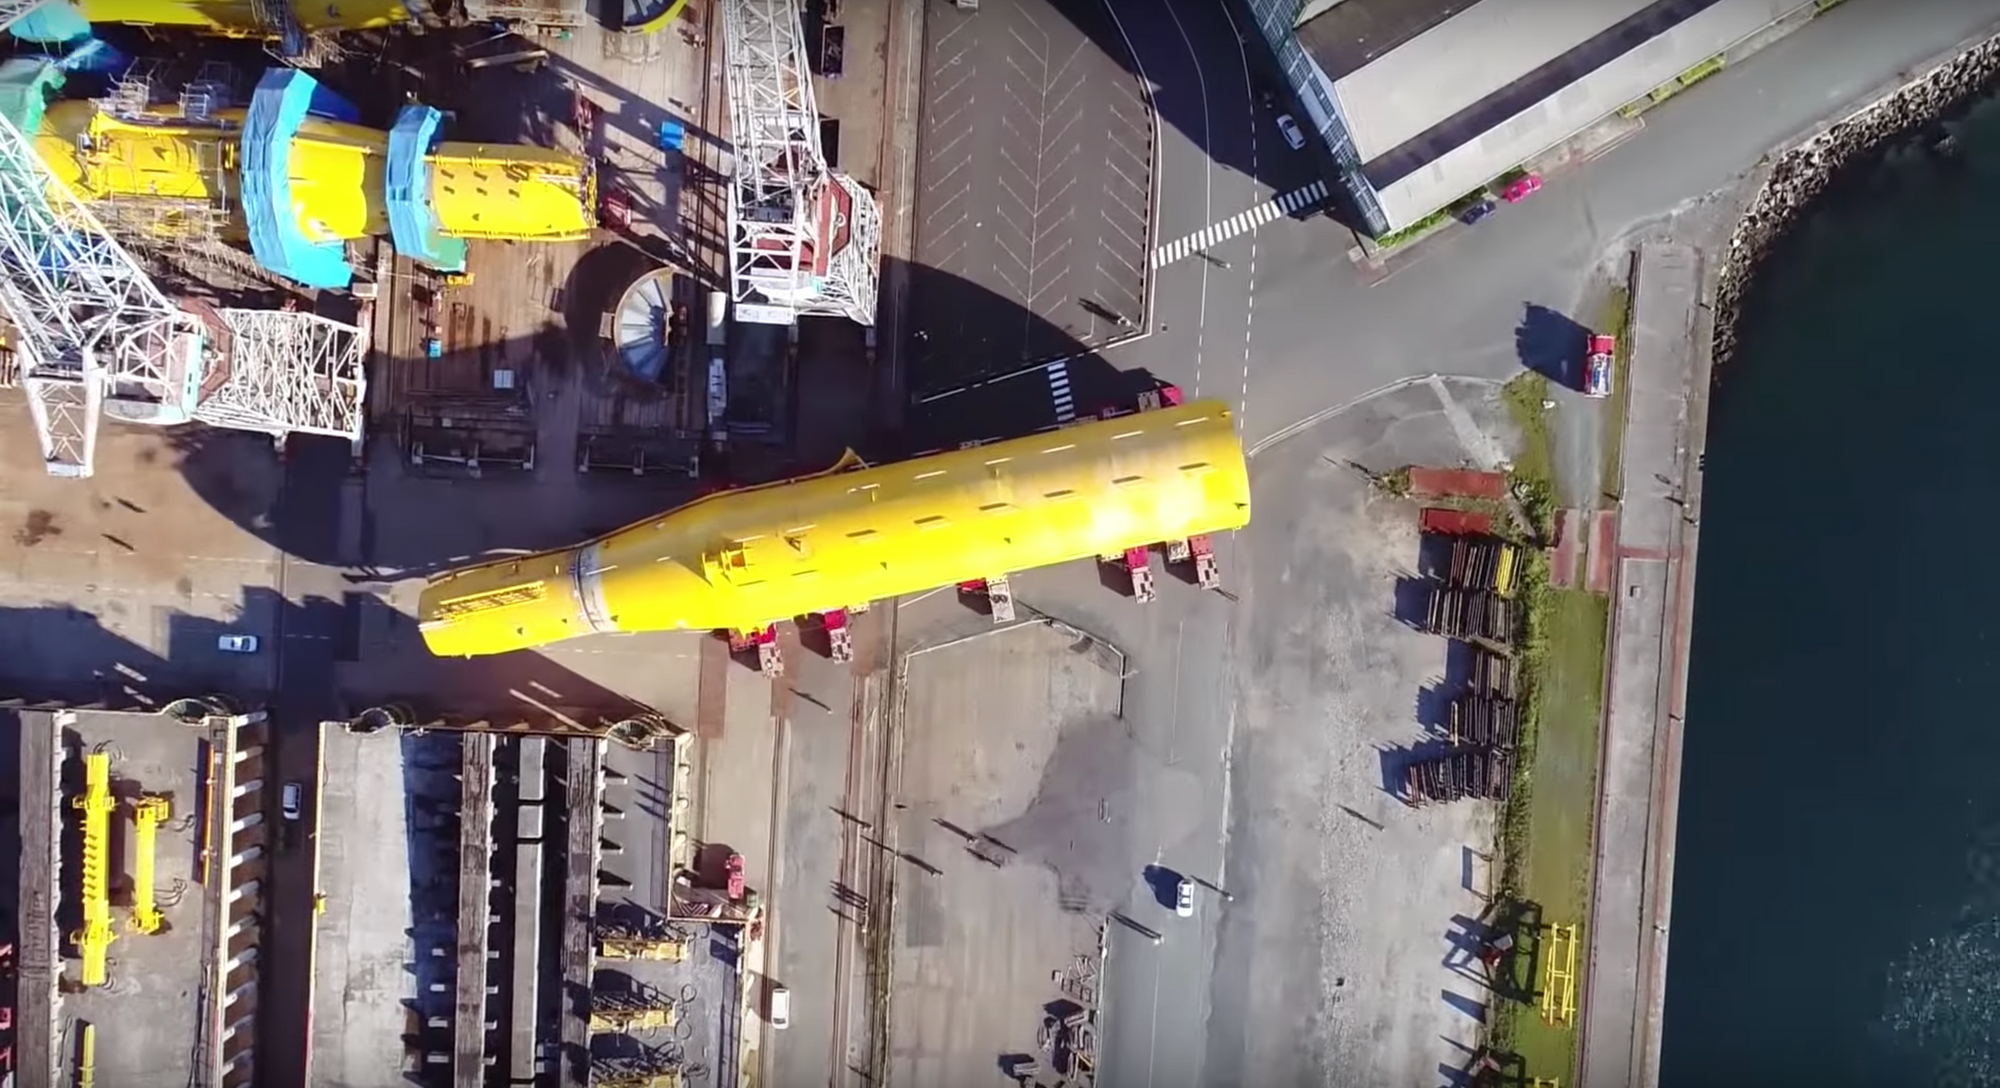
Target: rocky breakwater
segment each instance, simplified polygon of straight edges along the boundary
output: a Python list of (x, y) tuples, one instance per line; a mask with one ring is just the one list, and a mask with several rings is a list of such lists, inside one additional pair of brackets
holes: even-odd
[(1875, 102), (1775, 156), (1734, 231), (1717, 287), (1714, 357), (1717, 373), (1733, 352), (1741, 295), (1763, 258), (1803, 212), (1808, 211), (1844, 167), (1899, 138), (1920, 137), (1933, 149), (1947, 151), (1952, 138), (1943, 123), (1993, 91), (2000, 78), (2000, 35), (1996, 35), (1922, 71)]

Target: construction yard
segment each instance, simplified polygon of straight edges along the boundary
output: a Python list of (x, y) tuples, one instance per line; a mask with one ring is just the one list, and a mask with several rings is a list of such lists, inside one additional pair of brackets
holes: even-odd
[[(88, 481), (55, 480), (44, 473), (32, 433), (13, 427), (0, 443), (0, 549), (0, 645), (6, 648), (0, 671), (18, 696), (110, 696), (113, 705), (136, 706), (212, 690), (259, 691), (270, 689), (269, 658), (222, 653), (216, 639), (227, 632), (271, 637), (278, 614), (276, 590), (280, 555), (257, 530), (270, 528), (281, 476), (267, 444), (254, 435), (108, 428), (99, 441), (100, 474)], [(17, 393), (0, 393), (0, 412), (27, 416)]]
[(1267, 455), (1253, 481), (1263, 520), (1251, 566), (1260, 622), (1248, 635), (1245, 704), (1234, 749), (1229, 869), (1239, 906), (1223, 915), (1212, 1001), (1241, 1006), (1242, 1037), (1220, 1052), (1211, 1043), (1210, 1068), (1235, 1069), (1242, 1083), (1311, 1083), (1335, 1077), (1370, 1084), (1434, 1083), (1467, 1068), (1483, 1039), (1495, 1000), (1477, 971), (1456, 970), (1457, 948), (1499, 891), (1495, 850), (1500, 804), (1481, 798), (1415, 805), (1406, 788), (1410, 763), (1443, 744), (1444, 705), (1469, 683), (1470, 654), (1421, 628), (1430, 591), (1423, 583), (1417, 502), (1387, 492), (1367, 476), (1417, 464), (1490, 469), (1516, 439), (1494, 385), (1445, 379), (1411, 386), (1355, 406)]
[(896, 814), (897, 897), (891, 989), (892, 1079), (912, 1083), (970, 1083), (992, 1077), (996, 1056), (1020, 1073), (1073, 1076), (1087, 1084), (1095, 1067), (1103, 911), (1129, 884), (1138, 868), (1127, 856), (1126, 826), (1099, 818), (1101, 804), (1124, 806), (1128, 791), (1118, 660), (1075, 651), (1076, 635), (1031, 622), (914, 653), (909, 659), (901, 720), (900, 809)]

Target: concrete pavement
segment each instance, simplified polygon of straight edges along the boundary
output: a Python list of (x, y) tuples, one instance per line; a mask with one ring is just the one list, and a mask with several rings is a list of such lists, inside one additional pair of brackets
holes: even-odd
[(1738, 66), (1727, 69), (1645, 115), (1645, 129), (1592, 162), (1550, 177), (1542, 192), (1470, 229), (1449, 229), (1391, 263), (1388, 279), (1374, 284), (1344, 256), (1352, 236), (1328, 219), (1276, 224), (1258, 230), (1252, 363), (1243, 431), (1251, 446), (1296, 422), (1413, 374), (1440, 373), (1506, 378), (1519, 370), (1512, 332), (1530, 301), (1573, 314), (1588, 284), (1602, 277), (1617, 241), (1634, 227), (1732, 183), (1773, 147), (1856, 103), (1898, 73), (1956, 44), (1992, 20), (1992, 9), (1955, 0), (1913, 0), (1905, 4), (1850, 0)]
[(1629, 387), (1607, 710), (1601, 754), (1598, 826), (1583, 1008), (1579, 1082), (1587, 1088), (1615, 1088), (1656, 1083), (1665, 975), (1665, 958), (1686, 640), (1690, 637), (1699, 490), (1698, 461), (1705, 427), (1709, 323), (1705, 315), (1703, 258), (1689, 246), (1653, 243), (1640, 247), (1635, 282)]
[[(1110, 354), (1121, 368), (1144, 368), (1202, 394), (1228, 396), (1239, 404), (1242, 430), (1262, 466), (1276, 452), (1265, 440), (1417, 375), (1440, 373), (1505, 379), (1521, 369), (1513, 334), (1529, 302), (1581, 317), (1586, 292), (1619, 270), (1619, 240), (1637, 226), (1731, 184), (1770, 149), (1864, 96), (1895, 73), (1963, 39), (1990, 18), (1990, 12), (1948, 0), (1918, 0), (1909, 4), (1850, 2), (1646, 116), (1645, 130), (1589, 163), (1551, 178), (1542, 193), (1471, 230), (1449, 230), (1392, 263), (1386, 279), (1375, 279), (1346, 260), (1350, 235), (1332, 221), (1279, 222), (1223, 244), (1230, 271), (1193, 260), (1159, 270), (1151, 335)], [(1275, 191), (1238, 175), (1216, 178), (1201, 143), (1263, 137), (1247, 107), (1231, 120), (1214, 37), (1193, 33), (1199, 60), (1170, 65), (1173, 20), (1154, 18), (1134, 40), (1135, 53), (1162, 95), (1198, 93), (1211, 108), (1206, 133), (1162, 128), (1158, 233), (1165, 239), (1195, 232), (1271, 198)], [(1114, 939), (1105, 1061), (1112, 1083), (1132, 1083), (1193, 1058), (1187, 1037), (1139, 1023), (1148, 1038), (1133, 1041), (1134, 1008), (1151, 1009), (1150, 967)], [(1198, 625), (1182, 628), (1173, 601), (1161, 601), (1152, 622), (1199, 639), (1195, 657), (1218, 650), (1228, 658), (1200, 660), (1206, 676), (1243, 669), (1243, 658)], [(1163, 706), (1183, 681), (1164, 681), (1141, 650), (1131, 697)], [(1228, 556), (1233, 580), (1262, 577), (1253, 569), (1268, 521), (1258, 520)], [(1206, 957), (1177, 946), (1155, 950), (1160, 966), (1185, 955), (1166, 976), (1170, 990), (1207, 968)], [(1204, 1008), (1200, 1014), (1211, 1039), (1241, 1026)], [(1263, 623), (1274, 603), (1252, 595), (1240, 606)], [(1128, 31), (1136, 31), (1137, 14), (1112, 0)], [(1233, 693), (1220, 710), (1234, 721), (1241, 694)], [(1193, 5), (1168, 5), (1185, 20)], [(1164, 660), (1187, 663), (1187, 650)], [(1254, 909), (1240, 900), (1230, 912)]]

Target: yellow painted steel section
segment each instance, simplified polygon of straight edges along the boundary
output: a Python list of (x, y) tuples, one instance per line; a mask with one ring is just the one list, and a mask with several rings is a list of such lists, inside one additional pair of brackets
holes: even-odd
[(684, 940), (668, 938), (604, 937), (599, 940), (599, 957), (608, 960), (647, 960), (671, 962), (685, 961), (689, 944)]
[(113, 939), (107, 890), (108, 817), (116, 804), (109, 791), (109, 753), (95, 751), (84, 756), (85, 787), (82, 795), (71, 802), (82, 814), (80, 841), (80, 868), (79, 891), (83, 927), (71, 935), (79, 954), (79, 980), (83, 986), (100, 986), (106, 982), (108, 948)]
[(83, 1023), (80, 1030), (77, 1067), (75, 1081), (76, 1088), (93, 1088), (95, 1068), (95, 1024)]
[(594, 1033), (627, 1033), (658, 1030), (672, 1027), (674, 1023), (673, 1009), (668, 1006), (593, 1009), (590, 1014), (589, 1030)]
[(662, 11), (650, 18), (627, 24), (621, 28), (622, 32), (643, 35), (654, 35), (670, 26), (688, 5), (689, 0), (671, 0)]
[(528, 146), (493, 146), (445, 141), (427, 157), (431, 167), (430, 192), (440, 232), (453, 238), (480, 239), (567, 241), (588, 238), (595, 226), (594, 176), (577, 157), (555, 150)]
[(1218, 401), (1200, 401), (886, 466), (845, 471), (849, 464), (800, 480), (713, 495), (568, 550), (496, 560), (440, 575), (422, 593), (418, 617), (429, 649), (443, 656), (498, 654), (603, 630), (746, 630), (801, 615), (1191, 536), (1240, 528), (1250, 519), (1247, 465), (1229, 411)]
[[(58, 179), (87, 201), (146, 199), (206, 203), (219, 199), (234, 204), (238, 194), (238, 137), (232, 129), (182, 123), (162, 113), (160, 123), (120, 121), (87, 101), (67, 100), (50, 105), (36, 139), (37, 152)], [(558, 151), (536, 147), (444, 142), (429, 155), (431, 201), (443, 235), (469, 239), (568, 241), (588, 238), (595, 222), (595, 180), (583, 159)], [(290, 194), (301, 233), (315, 241), (347, 241), (387, 232), (385, 132), (311, 117), (291, 142), (287, 168)], [(242, 110), (223, 110), (215, 115), (232, 126), (241, 120)]]
[(133, 809), (134, 826), (133, 928), (144, 934), (155, 934), (163, 928), (164, 918), (157, 906), (154, 893), (157, 832), (159, 825), (171, 817), (170, 800), (165, 797), (148, 795), (137, 799)]
[[(76, 0), (76, 6), (90, 22), (186, 27), (196, 31), (232, 37), (272, 37), (257, 16), (253, 0)], [(410, 18), (404, 0), (293, 0), (290, 6), (299, 25), (306, 31), (378, 28), (402, 23)]]

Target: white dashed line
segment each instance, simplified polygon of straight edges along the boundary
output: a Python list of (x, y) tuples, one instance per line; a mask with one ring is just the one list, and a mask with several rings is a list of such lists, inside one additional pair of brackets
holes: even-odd
[(1067, 370), (1066, 360), (1059, 360), (1048, 365), (1046, 370), (1056, 417), (1058, 423), (1067, 423), (1075, 418), (1074, 399)]
[(1180, 239), (1159, 248), (1152, 255), (1151, 268), (1158, 269), (1204, 250), (1218, 243), (1253, 230), (1277, 219), (1323, 203), (1328, 197), (1326, 181), (1319, 180)]

